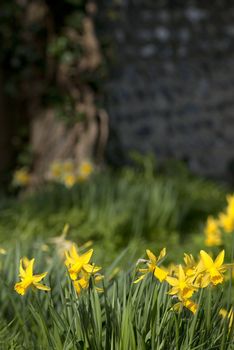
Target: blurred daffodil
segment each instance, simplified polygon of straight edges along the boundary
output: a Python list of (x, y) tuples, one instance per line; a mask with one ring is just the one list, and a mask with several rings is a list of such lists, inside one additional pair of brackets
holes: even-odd
[(219, 313), (222, 318), (225, 319), (227, 318), (228, 319), (228, 323), (229, 329), (231, 329), (234, 321), (234, 310), (233, 308), (229, 311), (228, 311), (224, 309), (220, 309)]
[(0, 247), (0, 255), (6, 255), (7, 252), (4, 248)]
[(176, 303), (177, 304), (173, 305), (172, 310), (176, 311), (177, 312), (181, 312), (183, 308), (184, 307), (191, 311), (194, 315), (195, 314), (198, 308), (198, 306), (193, 300), (189, 299), (183, 299)]
[(70, 173), (74, 172), (75, 168), (74, 162), (71, 160), (66, 160), (62, 165), (63, 171), (69, 173)]
[(61, 162), (56, 161), (52, 163), (50, 167), (49, 173), (49, 177), (54, 180), (55, 180), (59, 179), (63, 172), (62, 166)]
[(78, 172), (78, 176), (77, 178), (78, 182), (81, 182), (85, 180), (90, 176), (93, 171), (93, 165), (88, 161), (84, 161), (84, 163), (83, 161), (79, 167)]
[(74, 243), (70, 240), (67, 240), (66, 238), (69, 231), (70, 226), (67, 224), (65, 224), (61, 235), (49, 239), (49, 242), (55, 245), (57, 251), (60, 257), (64, 258), (64, 251), (66, 251), (70, 250), (73, 244)]
[(70, 188), (74, 186), (76, 182), (76, 178), (75, 174), (71, 173), (66, 173), (63, 177), (63, 181), (64, 185), (68, 188)]
[(21, 168), (23, 169), (16, 170), (13, 177), (13, 184), (16, 186), (24, 187), (29, 185), (31, 181), (31, 175), (27, 169), (25, 168)]
[(222, 244), (220, 228), (219, 227), (219, 221), (215, 219), (211, 216), (209, 216), (207, 220), (207, 222), (204, 231), (206, 237), (205, 244), (208, 246), (218, 246)]

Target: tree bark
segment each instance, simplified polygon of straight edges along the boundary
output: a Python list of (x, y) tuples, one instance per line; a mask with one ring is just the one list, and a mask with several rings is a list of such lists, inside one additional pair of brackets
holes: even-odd
[(2, 68), (0, 68), (0, 179), (1, 183), (6, 177), (6, 174), (10, 167), (13, 155), (12, 138), (13, 131), (12, 118), (13, 117), (11, 111), (9, 97), (7, 97), (4, 91), (4, 74)]

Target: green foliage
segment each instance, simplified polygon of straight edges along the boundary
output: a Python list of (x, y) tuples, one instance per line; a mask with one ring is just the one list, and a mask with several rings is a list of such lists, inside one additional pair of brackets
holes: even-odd
[(138, 245), (140, 240), (143, 245), (151, 241), (158, 250), (158, 246), (179, 247), (180, 241), (191, 243), (193, 232), (202, 240), (201, 227), (208, 214), (215, 213), (222, 208), (224, 200), (224, 191), (212, 183), (202, 180), (189, 177), (155, 175), (146, 171), (137, 171), (127, 168), (119, 173), (115, 173), (108, 171), (94, 175), (89, 181), (75, 186), (70, 190), (58, 184), (49, 184), (32, 194), (25, 195), (17, 201), (9, 201), (3, 205), (0, 214), (0, 241), (20, 239), (24, 240), (34, 237), (46, 237), (58, 235), (66, 222), (70, 225), (69, 237), (79, 242), (83, 242), (92, 239), (104, 249), (109, 249), (109, 258), (131, 241)]
[[(0, 293), (0, 344), (6, 349), (61, 349), (99, 350), (103, 349), (140, 350), (175, 350), (216, 349), (229, 350), (233, 349), (234, 329), (228, 327), (228, 319), (223, 320), (219, 314), (219, 309), (226, 306), (222, 298), (224, 287), (212, 290), (206, 289), (202, 291), (197, 301), (199, 305), (198, 311), (194, 316), (189, 310), (184, 310), (179, 315), (170, 309), (176, 301), (167, 294), (169, 285), (160, 283), (150, 276), (141, 283), (134, 285), (135, 268), (129, 263), (125, 265), (125, 271), (121, 271), (116, 277), (110, 278), (115, 263), (104, 270), (105, 278), (103, 284), (104, 292), (98, 294), (92, 286), (78, 296), (72, 286), (61, 258), (51, 249), (48, 254), (43, 252), (42, 245), (34, 241), (34, 243), (11, 248), (5, 256), (0, 256), (1, 268), (0, 280), (1, 284)], [(36, 270), (40, 271), (49, 270), (46, 284), (51, 286), (51, 292), (45, 292), (29, 290), (24, 297), (18, 296), (12, 287), (17, 280), (19, 258), (25, 254), (36, 259)], [(128, 259), (128, 250), (125, 255)]]

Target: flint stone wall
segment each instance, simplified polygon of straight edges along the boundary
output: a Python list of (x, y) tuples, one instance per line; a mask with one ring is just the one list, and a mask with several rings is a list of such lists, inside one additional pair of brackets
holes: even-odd
[(108, 29), (115, 43), (115, 61), (112, 67), (111, 78), (106, 87), (106, 101), (112, 133), (109, 146), (117, 161), (133, 149), (143, 153), (155, 152), (157, 159), (177, 158), (186, 161), (193, 172), (208, 176), (225, 177), (234, 175), (234, 2), (225, 0), (207, 1), (129, 0), (105, 1), (105, 15), (108, 20)]

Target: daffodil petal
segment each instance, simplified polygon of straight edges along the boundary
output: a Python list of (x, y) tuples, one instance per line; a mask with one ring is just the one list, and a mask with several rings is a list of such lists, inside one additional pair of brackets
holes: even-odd
[(95, 273), (101, 270), (102, 268), (99, 266), (97, 266), (89, 264), (85, 264), (83, 267), (84, 270), (88, 273)]
[(25, 288), (23, 284), (21, 283), (23, 282), (19, 282), (15, 284), (14, 288), (17, 293), (21, 295), (24, 295), (25, 293), (27, 288)]
[(201, 250), (200, 253), (201, 258), (203, 263), (206, 268), (211, 268), (213, 265), (214, 264), (212, 258), (203, 250)]
[(47, 286), (40, 283), (33, 283), (33, 284), (37, 289), (46, 291), (50, 291), (51, 289)]
[(44, 272), (44, 273), (36, 275), (33, 276), (33, 281), (36, 282), (36, 283), (41, 281), (47, 274), (47, 272)]
[(158, 257), (158, 261), (159, 261), (165, 257), (166, 253), (166, 248), (163, 248), (160, 252), (160, 253)]
[(34, 258), (30, 260), (26, 269), (25, 272), (27, 276), (32, 276), (33, 274), (33, 268), (35, 260)]
[(157, 261), (157, 260), (156, 256), (148, 249), (146, 251), (147, 255), (151, 262), (152, 261), (155, 265)]
[(225, 252), (223, 249), (216, 258), (214, 262), (216, 268), (218, 268), (222, 265), (224, 260)]
[(174, 277), (167, 276), (166, 281), (172, 286), (176, 286), (178, 283), (178, 279)]
[(167, 274), (169, 274), (160, 268), (156, 266), (154, 271), (154, 275), (160, 282), (164, 281), (167, 277)]

